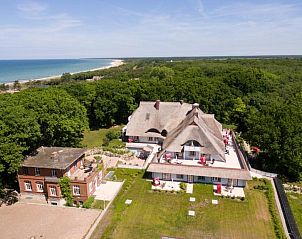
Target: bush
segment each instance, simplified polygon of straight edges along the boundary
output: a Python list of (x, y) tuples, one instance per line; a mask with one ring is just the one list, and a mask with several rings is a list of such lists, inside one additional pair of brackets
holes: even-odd
[(286, 238), (283, 232), (283, 229), (281, 223), (280, 223), (278, 215), (276, 211), (274, 198), (274, 194), (272, 186), (267, 179), (263, 179), (263, 181), (267, 186), (267, 191), (265, 191), (265, 195), (266, 195), (268, 201), (269, 211), (271, 215), (275, 233), (276, 237), (281, 239)]
[(105, 138), (106, 138), (110, 141), (112, 141), (114, 139), (119, 139), (121, 137), (121, 133), (120, 128), (116, 128), (118, 129), (111, 129), (106, 133)]
[(92, 205), (94, 201), (94, 197), (92, 196), (90, 196), (83, 204), (83, 208), (88, 208), (86, 209), (91, 208)]
[(240, 200), (243, 201), (245, 200), (245, 197), (241, 197)]
[(180, 187), (182, 190), (186, 190), (186, 183), (182, 182), (180, 183)]
[(98, 162), (100, 162), (102, 158), (101, 156), (94, 156), (94, 159)]
[(268, 187), (264, 185), (257, 185), (253, 187), (255, 188), (253, 189), (264, 190), (268, 190)]

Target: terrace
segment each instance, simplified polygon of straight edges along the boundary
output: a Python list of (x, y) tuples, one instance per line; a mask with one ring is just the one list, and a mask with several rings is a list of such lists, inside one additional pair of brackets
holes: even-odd
[[(242, 169), (243, 167), (240, 157), (237, 152), (235, 142), (234, 136), (230, 136), (228, 143), (228, 147), (225, 153), (225, 162), (216, 160), (214, 161), (210, 161), (208, 157), (207, 161), (204, 164), (200, 163), (199, 157), (196, 157), (196, 159), (186, 160), (181, 157), (181, 158), (174, 157), (170, 158), (166, 158), (164, 154), (160, 156), (159, 160), (155, 158), (154, 157), (153, 163), (159, 163), (177, 165), (193, 166), (204, 167), (223, 168)], [(185, 146), (185, 150), (188, 151), (192, 151), (199, 152), (200, 148), (199, 147), (189, 146)]]
[(98, 165), (97, 163), (90, 162), (90, 163), (83, 167), (82, 166), (79, 168), (70, 176), (68, 177), (72, 180), (81, 181), (86, 181), (86, 179), (90, 177), (93, 173), (97, 171)]

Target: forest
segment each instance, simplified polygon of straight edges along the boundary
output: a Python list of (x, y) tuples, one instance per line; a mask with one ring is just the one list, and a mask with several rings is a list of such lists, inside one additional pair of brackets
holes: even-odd
[[(189, 103), (198, 102), (203, 112), (215, 114), (216, 119), (226, 126), (234, 129), (245, 140), (251, 145), (260, 148), (260, 152), (251, 162), (254, 167), (266, 171), (278, 173), (283, 180), (294, 181), (302, 180), (302, 107), (302, 58), (258, 59), (169, 59), (149, 59), (127, 59), (122, 66), (98, 71), (81, 73), (73, 75), (65, 74), (58, 80), (32, 86), (32, 89), (27, 89), (15, 94), (0, 94), (0, 184), (9, 186), (22, 161), (23, 157), (41, 145), (48, 146), (79, 146), (84, 131), (89, 128), (94, 129), (127, 123), (127, 118), (136, 108), (140, 101), (156, 100), (167, 101), (176, 101), (183, 100)], [(99, 75), (101, 80), (90, 82), (85, 80)]]

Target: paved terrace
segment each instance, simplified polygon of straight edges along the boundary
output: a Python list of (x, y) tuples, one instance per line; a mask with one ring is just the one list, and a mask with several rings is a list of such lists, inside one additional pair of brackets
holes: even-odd
[(89, 167), (83, 168), (78, 168), (70, 177), (71, 180), (78, 180), (83, 181), (91, 175), (91, 173), (95, 172), (95, 171), (97, 167), (97, 163), (92, 163), (90, 167), (89, 169)]
[[(233, 143), (233, 138), (234, 137), (230, 136), (229, 141), (229, 154), (225, 154), (225, 156), (226, 162), (216, 161), (215, 160), (213, 164), (209, 163), (208, 166), (203, 166), (205, 165), (200, 164), (198, 159), (194, 160), (189, 160), (173, 159), (171, 160), (171, 164), (184, 165), (193, 166), (206, 167), (210, 167), (227, 168), (238, 169), (242, 169), (240, 162), (240, 160), (237, 154), (235, 149), (235, 145)], [(168, 163), (162, 156), (160, 160), (160, 163)], [(153, 162), (156, 162), (156, 158), (155, 161)], [(224, 132), (223, 132), (224, 134), (226, 133)]]

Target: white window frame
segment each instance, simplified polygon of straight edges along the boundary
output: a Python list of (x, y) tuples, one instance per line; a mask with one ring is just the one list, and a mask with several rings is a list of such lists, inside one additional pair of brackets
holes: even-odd
[(36, 182), (37, 192), (44, 192), (44, 186), (42, 182)]
[(79, 196), (80, 194), (80, 186), (78, 185), (73, 185), (73, 195)]
[(25, 191), (32, 191), (32, 186), (31, 181), (24, 181), (25, 189)]
[(40, 176), (40, 168), (35, 168), (35, 176)]
[(49, 188), (50, 188), (50, 196), (57, 196), (57, 191), (56, 186), (51, 185)]
[(152, 137), (148, 137), (148, 141), (154, 141), (154, 138)]
[(51, 172), (51, 177), (57, 177), (57, 170), (56, 169), (52, 169)]

